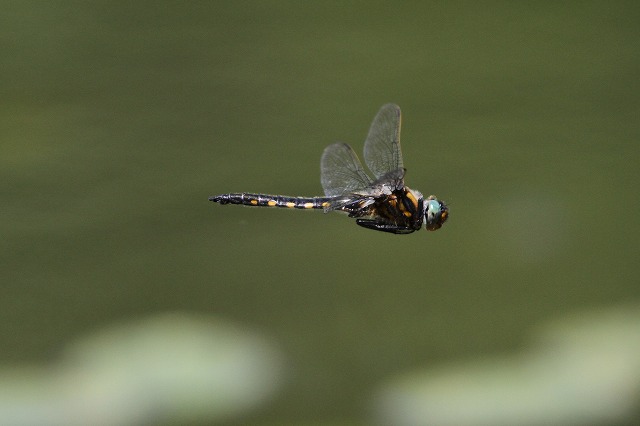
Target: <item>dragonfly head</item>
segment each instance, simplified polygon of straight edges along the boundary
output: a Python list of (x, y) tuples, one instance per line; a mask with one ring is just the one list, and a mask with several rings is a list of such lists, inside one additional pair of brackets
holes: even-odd
[(440, 228), (448, 218), (448, 208), (444, 202), (437, 199), (435, 196), (431, 195), (424, 202), (424, 223), (427, 230), (434, 231)]

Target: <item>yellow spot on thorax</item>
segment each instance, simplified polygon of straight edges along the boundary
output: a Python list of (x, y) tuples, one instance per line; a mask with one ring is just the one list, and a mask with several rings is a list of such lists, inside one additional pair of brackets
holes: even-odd
[(418, 202), (416, 198), (412, 192), (411, 191), (407, 191), (406, 194), (407, 198), (409, 198), (412, 203), (413, 203), (416, 208), (418, 207)]

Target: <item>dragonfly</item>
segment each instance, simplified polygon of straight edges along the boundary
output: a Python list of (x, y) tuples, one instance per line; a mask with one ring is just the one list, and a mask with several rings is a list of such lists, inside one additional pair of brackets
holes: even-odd
[(404, 180), (406, 169), (404, 168), (400, 145), (401, 111), (396, 104), (386, 104), (381, 107), (371, 124), (364, 146), (364, 160), (371, 173), (367, 173), (354, 150), (346, 143), (338, 142), (326, 147), (321, 158), (321, 182), (325, 195), (314, 197), (296, 197), (255, 193), (228, 193), (210, 197), (209, 200), (223, 205), (230, 204), (263, 207), (274, 207), (294, 209), (322, 209), (325, 213), (333, 211), (343, 212), (356, 219), (356, 224), (368, 229), (397, 234), (409, 234), (421, 229), (423, 224), (428, 231), (438, 230), (446, 221), (449, 215), (449, 210), (445, 202), (432, 195), (425, 198), (421, 193), (406, 186)]

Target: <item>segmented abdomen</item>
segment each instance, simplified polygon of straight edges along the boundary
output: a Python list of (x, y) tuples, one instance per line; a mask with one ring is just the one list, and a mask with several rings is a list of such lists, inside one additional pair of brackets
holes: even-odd
[(231, 193), (211, 197), (209, 200), (222, 204), (236, 204), (249, 206), (272, 207), (306, 209), (323, 209), (327, 207), (331, 198), (325, 197), (293, 197), (277, 195), (246, 193)]

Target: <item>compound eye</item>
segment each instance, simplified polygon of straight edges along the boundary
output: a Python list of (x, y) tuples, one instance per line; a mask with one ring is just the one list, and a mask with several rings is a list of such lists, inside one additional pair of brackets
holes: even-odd
[(424, 222), (426, 229), (432, 231), (439, 229), (444, 223), (448, 217), (448, 209), (445, 203), (438, 200), (434, 197), (427, 202), (425, 207)]
[(440, 213), (441, 207), (440, 203), (436, 200), (430, 200), (428, 203), (427, 207), (427, 211), (428, 215), (434, 217), (434, 216), (438, 216)]

